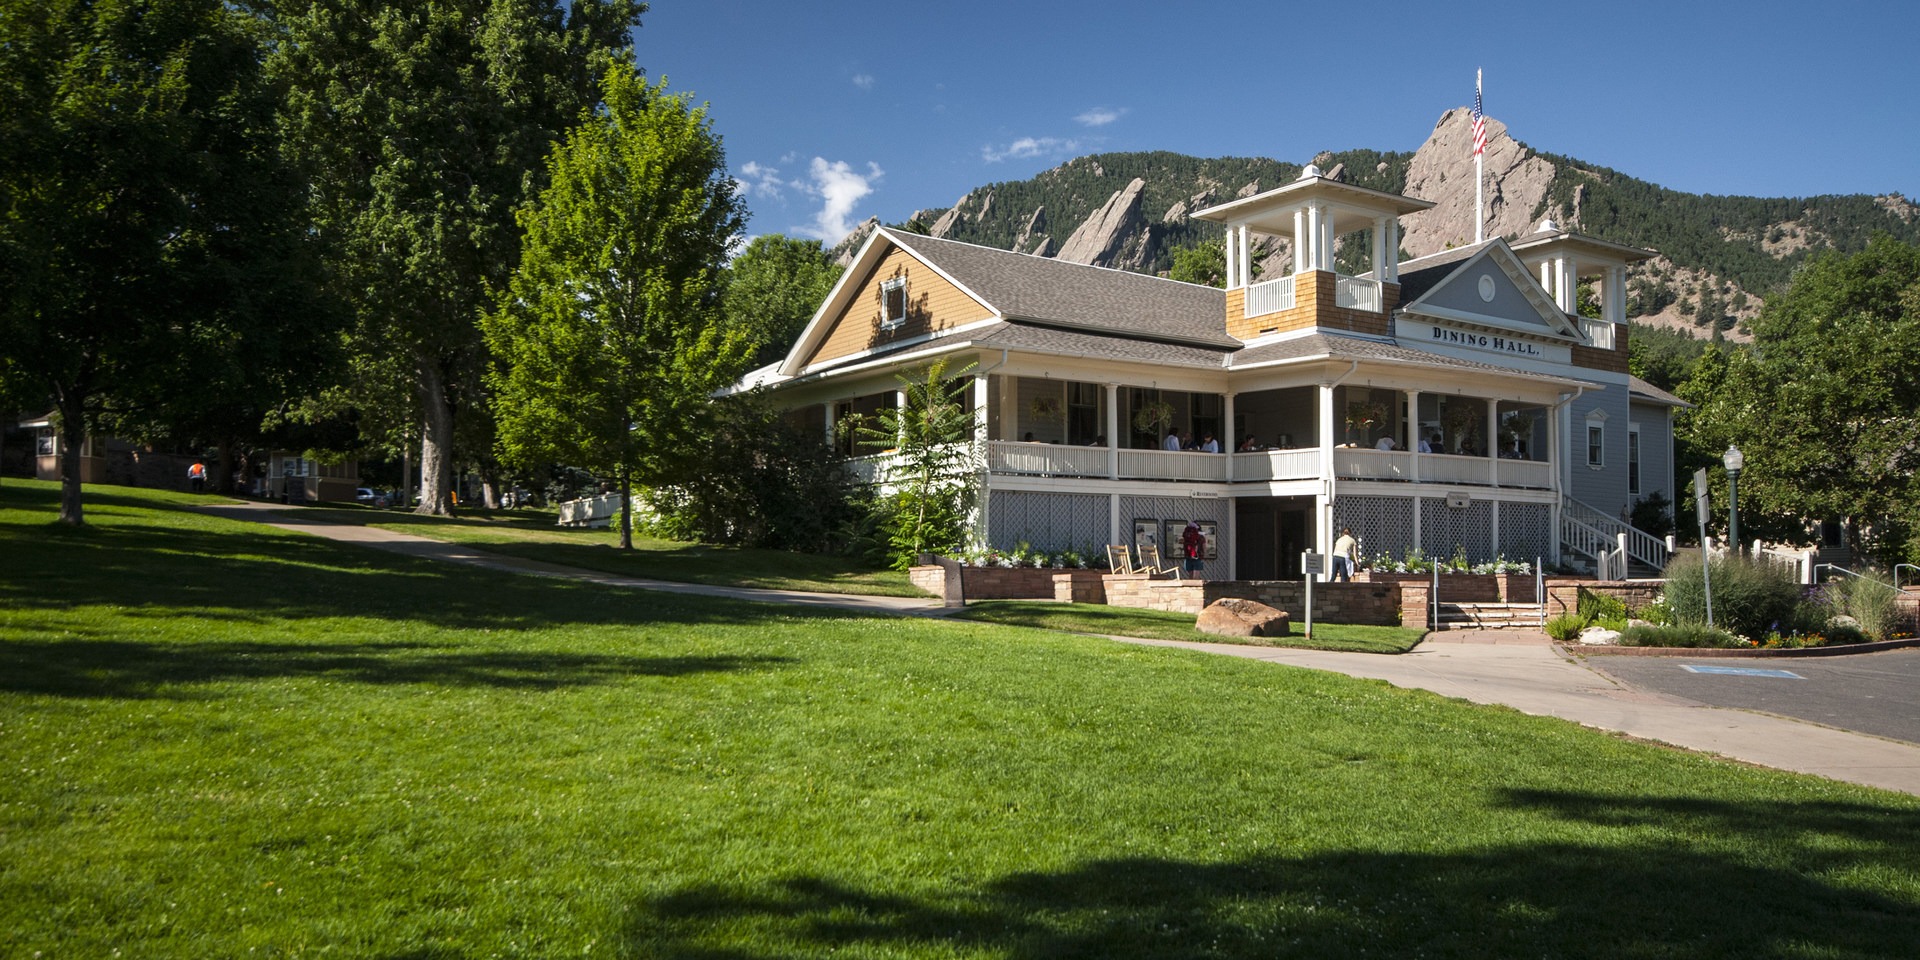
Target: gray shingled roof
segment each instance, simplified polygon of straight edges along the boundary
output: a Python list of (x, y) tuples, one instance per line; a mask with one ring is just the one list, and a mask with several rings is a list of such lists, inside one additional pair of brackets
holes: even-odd
[(886, 236), (958, 281), (1009, 320), (1029, 320), (1049, 325), (1153, 339), (1233, 348), (1239, 343), (1224, 331), (1225, 294), (1222, 290), (1124, 271), (1063, 261), (890, 230)]
[(1689, 407), (1693, 406), (1675, 395), (1656, 386), (1636, 376), (1630, 376), (1629, 381), (1630, 394), (1635, 398), (1672, 406)]
[(1122, 336), (1111, 336), (1028, 324), (1004, 323), (984, 330), (968, 338), (979, 346), (996, 349), (1027, 350), (1068, 356), (1217, 369), (1225, 368), (1229, 350), (1150, 342)]
[(1402, 263), (1400, 277), (1401, 291), (1399, 303), (1403, 305), (1411, 303), (1432, 289), (1457, 269), (1461, 263), (1480, 251), (1485, 245), (1494, 241), (1489, 240), (1479, 244), (1473, 244), (1455, 248)]

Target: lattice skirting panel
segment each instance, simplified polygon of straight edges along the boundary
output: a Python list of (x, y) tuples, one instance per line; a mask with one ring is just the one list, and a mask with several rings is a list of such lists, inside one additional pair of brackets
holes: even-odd
[(1550, 558), (1553, 554), (1552, 513), (1549, 505), (1532, 503), (1500, 503), (1499, 508), (1500, 552), (1508, 559), (1532, 563), (1537, 558)]
[(1421, 498), (1421, 546), (1428, 556), (1451, 558), (1462, 553), (1469, 562), (1476, 563), (1491, 561), (1496, 553), (1492, 543), (1494, 503), (1486, 500), (1474, 500), (1464, 507), (1449, 507), (1444, 498)]
[(1336, 539), (1341, 528), (1349, 528), (1360, 541), (1362, 557), (1386, 556), (1397, 560), (1415, 545), (1412, 500), (1407, 498), (1361, 496), (1342, 496), (1335, 500), (1333, 534)]
[[(1154, 520), (1161, 539), (1178, 536), (1187, 520), (1213, 525), (1217, 541), (1214, 545), (1215, 559), (1205, 563), (1198, 576), (1203, 579), (1227, 579), (1229, 571), (1228, 501), (1221, 499), (1195, 499), (1183, 497), (1121, 497), (1119, 501), (1122, 542), (1131, 542), (1136, 522)], [(1179, 553), (1177, 540), (1171, 549), (1164, 543), (1160, 544), (1164, 558), (1168, 564), (1176, 563)]]
[(1034, 549), (1049, 551), (1077, 550), (1102, 555), (1109, 536), (1109, 497), (1100, 495), (1060, 494), (1024, 491), (992, 491), (988, 506), (988, 545), (994, 549), (1011, 550), (1024, 540)]

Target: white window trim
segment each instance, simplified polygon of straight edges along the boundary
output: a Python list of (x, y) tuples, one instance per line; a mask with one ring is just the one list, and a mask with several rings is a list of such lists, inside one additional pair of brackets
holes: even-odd
[[(1598, 470), (1604, 469), (1604, 421), (1587, 420), (1587, 464), (1590, 469)], [(1599, 432), (1598, 443), (1595, 442), (1595, 431)], [(1594, 458), (1597, 451), (1599, 455), (1598, 459)]]
[[(896, 328), (905, 322), (907, 310), (906, 277), (897, 277), (882, 282), (882, 305), (883, 317), (881, 325), (882, 329), (891, 329)], [(894, 290), (900, 290), (900, 315), (896, 317), (886, 315)]]

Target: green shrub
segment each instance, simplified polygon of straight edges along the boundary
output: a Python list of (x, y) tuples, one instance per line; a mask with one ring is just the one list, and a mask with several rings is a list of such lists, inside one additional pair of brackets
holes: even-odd
[(1820, 645), (1825, 646), (1845, 645), (1870, 642), (1873, 638), (1859, 628), (1849, 624), (1841, 623), (1836, 623), (1827, 627), (1824, 631), (1825, 642)]
[(1653, 624), (1659, 625), (1672, 623), (1672, 613), (1667, 598), (1663, 595), (1646, 605), (1632, 610), (1630, 614), (1630, 618), (1641, 620)]
[(1747, 646), (1725, 630), (1707, 627), (1703, 624), (1683, 624), (1679, 625), (1661, 625), (1633, 626), (1623, 631), (1619, 644), (1627, 646), (1703, 648), (1724, 648)]
[(1558, 642), (1570, 642), (1578, 637), (1579, 633), (1586, 625), (1586, 619), (1577, 613), (1563, 613), (1547, 620), (1543, 625), (1543, 631), (1552, 639)]
[[(1709, 567), (1714, 625), (1738, 636), (1761, 637), (1795, 624), (1802, 597), (1801, 588), (1788, 569), (1735, 556), (1715, 556)], [(1703, 582), (1701, 561), (1696, 553), (1690, 552), (1678, 556), (1666, 567), (1667, 589), (1665, 597), (1677, 626), (1703, 625), (1707, 622), (1706, 586)]]
[(1597, 593), (1583, 587), (1578, 592), (1577, 610), (1580, 616), (1587, 621), (1624, 621), (1629, 613), (1623, 600), (1610, 595)]
[[(1842, 616), (1851, 617), (1858, 625), (1861, 632), (1874, 639), (1891, 639), (1900, 625), (1900, 613), (1898, 605), (1898, 592), (1890, 583), (1871, 577), (1837, 577), (1824, 583), (1815, 594), (1815, 603), (1821, 607), (1826, 619)], [(1831, 638), (1831, 628), (1824, 630)]]

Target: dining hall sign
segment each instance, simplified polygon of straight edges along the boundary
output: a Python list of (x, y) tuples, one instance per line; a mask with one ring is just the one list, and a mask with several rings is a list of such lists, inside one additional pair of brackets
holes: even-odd
[(1446, 346), (1463, 348), (1477, 352), (1497, 354), (1510, 357), (1564, 363), (1571, 362), (1571, 351), (1566, 345), (1547, 343), (1502, 334), (1465, 330), (1434, 324), (1411, 324), (1403, 321), (1401, 328), (1401, 341), (1410, 345), (1412, 340), (1436, 346)]

